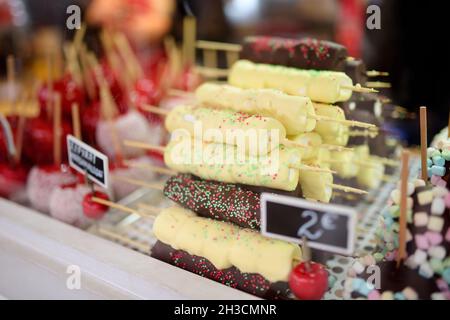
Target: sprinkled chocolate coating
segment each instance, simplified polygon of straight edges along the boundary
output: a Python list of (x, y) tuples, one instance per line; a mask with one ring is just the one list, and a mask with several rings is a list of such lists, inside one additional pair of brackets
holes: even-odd
[(343, 71), (345, 67), (345, 60), (348, 55), (347, 49), (343, 46), (329, 41), (323, 41), (309, 38), (297, 39), (292, 39), (276, 37), (260, 36), (253, 36), (244, 38), (243, 48), (240, 55), (241, 59), (245, 59), (257, 63), (261, 63), (279, 65), (303, 69), (329, 70), (336, 71)]
[(344, 72), (352, 79), (353, 83), (358, 83), (364, 86), (366, 84), (367, 80), (367, 71), (365, 63), (361, 60), (357, 59), (346, 59), (345, 64), (345, 70)]
[(300, 196), (299, 188), (294, 192), (286, 192), (270, 189), (237, 185), (199, 179), (200, 178), (187, 174), (179, 174), (168, 179), (165, 185), (164, 191), (164, 195), (173, 201), (182, 206), (195, 212), (199, 215), (205, 217), (226, 222), (230, 222), (241, 227), (260, 230), (260, 192), (273, 192), (294, 196)]
[(199, 275), (223, 284), (246, 292), (265, 299), (292, 299), (287, 282), (280, 282), (272, 283), (259, 274), (241, 273), (237, 268), (233, 267), (222, 270), (218, 270), (210, 261), (202, 257), (191, 255), (184, 251), (175, 249), (159, 241), (152, 247), (151, 256), (157, 259)]

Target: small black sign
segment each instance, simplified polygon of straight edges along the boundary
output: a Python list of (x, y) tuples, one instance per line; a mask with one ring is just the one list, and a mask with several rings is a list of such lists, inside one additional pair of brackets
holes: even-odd
[(108, 188), (108, 180), (109, 168), (108, 157), (100, 152), (79, 140), (71, 135), (67, 135), (67, 142), (69, 162), (70, 166), (79, 172), (88, 175), (89, 179), (97, 183), (104, 188)]
[(353, 254), (356, 217), (356, 213), (352, 208), (339, 205), (332, 205), (313, 202), (302, 199), (270, 193), (263, 193), (261, 196), (261, 233), (265, 236), (302, 244), (301, 238), (306, 237), (311, 248), (347, 255)]

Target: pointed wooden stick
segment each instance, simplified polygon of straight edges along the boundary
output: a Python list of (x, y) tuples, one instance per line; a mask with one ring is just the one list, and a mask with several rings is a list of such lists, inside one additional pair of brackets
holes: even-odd
[(224, 69), (207, 67), (197, 66), (195, 67), (195, 71), (199, 73), (201, 75), (208, 78), (223, 78), (228, 76), (229, 74), (229, 69)]
[(364, 190), (354, 188), (340, 185), (336, 184), (329, 184), (327, 185), (333, 189), (341, 190), (345, 192), (356, 193), (356, 194), (360, 194), (365, 195), (363, 194), (368, 194), (368, 192)]
[(146, 143), (137, 141), (125, 140), (123, 141), (124, 145), (126, 146), (144, 149), (157, 151), (163, 153), (164, 153), (165, 149), (165, 147), (163, 146), (159, 146), (153, 145)]
[(143, 77), (144, 73), (141, 65), (138, 58), (132, 48), (126, 36), (122, 33), (116, 33), (113, 39), (120, 54), (126, 63), (131, 72), (134, 81), (137, 81), (138, 79)]
[(242, 46), (238, 44), (225, 43), (219, 42), (209, 41), (200, 40), (196, 41), (196, 47), (199, 49), (209, 50), (222, 51), (226, 51), (239, 52), (242, 50)]
[(15, 91), (16, 76), (15, 63), (15, 59), (13, 55), (8, 55), (7, 60), (7, 77), (8, 91), (8, 95), (9, 101), (11, 105), (11, 112), (15, 112), (15, 105), (16, 101), (15, 94), (14, 89)]
[(197, 24), (195, 16), (186, 16), (183, 20), (183, 65), (193, 65), (195, 61), (195, 46), (196, 40)]
[(139, 186), (155, 190), (159, 190), (161, 191), (164, 189), (164, 185), (156, 183), (150, 183), (136, 179), (114, 175), (110, 175), (113, 180), (124, 182), (130, 184)]
[(389, 73), (388, 72), (384, 72), (373, 70), (369, 70), (371, 71), (367, 71), (366, 74), (369, 77), (384, 77), (389, 76)]
[(397, 268), (400, 266), (401, 262), (406, 256), (406, 238), (407, 216), (407, 188), (409, 172), (409, 151), (403, 151), (402, 156), (402, 165), (401, 174), (400, 197), (400, 206), (399, 229), (399, 245), (397, 257)]
[(53, 110), (52, 106), (54, 102), (53, 93), (53, 71), (52, 54), (48, 54), (46, 63), (47, 63), (47, 101), (46, 109), (49, 119), (51, 119), (51, 115), (53, 111)]
[(149, 170), (153, 172), (155, 172), (166, 175), (175, 175), (178, 173), (175, 171), (170, 169), (152, 165), (150, 164), (145, 163), (133, 162), (128, 160), (124, 160), (124, 164), (129, 167), (133, 168), (137, 168)]
[(167, 93), (172, 96), (177, 96), (182, 97), (195, 99), (195, 95), (191, 92), (183, 91), (184, 90), (173, 89), (169, 89)]
[(74, 48), (78, 51), (80, 50), (86, 31), (86, 24), (84, 23), (82, 23), (80, 28), (76, 31), (73, 42)]
[(378, 134), (378, 132), (376, 131), (360, 130), (357, 130), (353, 131), (349, 131), (348, 134), (351, 137), (366, 137), (375, 138)]
[(420, 108), (420, 128), (421, 150), (421, 174), (422, 180), (426, 181), (428, 180), (427, 155), (427, 146), (428, 148), (427, 141), (427, 108), (423, 106), (421, 107)]
[(74, 136), (78, 139), (82, 141), (81, 127), (80, 120), (80, 116), (79, 107), (77, 103), (73, 103), (72, 106), (71, 110), (72, 112), (72, 120)]
[(158, 215), (163, 209), (162, 208), (158, 208), (141, 202), (137, 204), (138, 208), (142, 209), (151, 213), (154, 215)]
[(350, 120), (336, 119), (331, 117), (316, 115), (307, 114), (307, 118), (313, 119), (318, 121), (331, 122), (339, 123), (348, 126), (366, 128), (377, 128), (377, 126), (373, 124), (361, 122), (359, 121)]
[(54, 96), (55, 103), (54, 101), (53, 124), (53, 153), (54, 161), (55, 165), (60, 166), (62, 161), (61, 156), (61, 145), (62, 127), (61, 118), (62, 114), (61, 109), (61, 96), (58, 92)]
[(350, 90), (354, 92), (365, 93), (377, 93), (378, 91), (374, 89), (370, 88), (366, 88), (361, 86), (360, 84), (358, 84), (351, 86), (341, 85), (341, 89), (348, 90)]
[(90, 65), (88, 61), (87, 53), (87, 49), (85, 45), (82, 45), (79, 51), (80, 60), (83, 78), (84, 83), (84, 87), (85, 87), (89, 97), (92, 100), (96, 100), (96, 90), (94, 80), (92, 77), (90, 70)]
[(112, 231), (104, 228), (99, 227), (95, 230), (104, 236), (105, 236), (114, 240), (114, 241), (121, 242), (125, 244), (142, 252), (149, 252), (151, 248), (149, 245), (145, 245), (137, 241), (130, 239), (127, 237)]
[(159, 107), (148, 105), (141, 105), (141, 109), (145, 111), (157, 114), (163, 116), (167, 116), (170, 112), (170, 111), (163, 109)]
[(391, 83), (387, 82), (375, 81), (373, 82), (366, 82), (366, 86), (367, 86), (371, 88), (386, 88), (384, 89), (390, 88), (392, 87)]
[(111, 201), (96, 197), (93, 197), (91, 198), (92, 202), (93, 202), (104, 205), (108, 207), (112, 208), (125, 212), (133, 214), (138, 214), (137, 210), (135, 210), (124, 205), (116, 203)]
[(352, 151), (355, 149), (347, 147), (346, 147), (335, 145), (326, 144), (322, 144), (317, 147), (321, 148), (325, 148), (331, 151)]

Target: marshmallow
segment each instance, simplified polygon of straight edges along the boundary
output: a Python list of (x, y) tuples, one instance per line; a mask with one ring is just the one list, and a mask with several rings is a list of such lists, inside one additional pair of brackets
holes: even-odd
[(380, 300), (381, 296), (380, 292), (377, 290), (372, 290), (368, 295), (368, 299), (371, 300)]
[(433, 199), (431, 207), (431, 213), (435, 215), (441, 215), (444, 213), (445, 209), (445, 203), (443, 199), (444, 198), (442, 198), (437, 197)]
[(442, 167), (445, 165), (445, 159), (441, 156), (434, 156), (432, 159), (434, 165), (436, 165)]
[(359, 262), (360, 261), (355, 261), (352, 266), (352, 268), (357, 274), (361, 274), (365, 269), (364, 265)]
[(441, 154), (443, 158), (447, 161), (450, 161), (450, 150), (443, 150)]
[(427, 253), (425, 251), (421, 250), (417, 249), (419, 250), (416, 250), (413, 257), (414, 261), (417, 265), (421, 265), (422, 264), (426, 261), (427, 257)]
[(421, 264), (419, 268), (419, 274), (423, 277), (428, 279), (432, 277), (434, 274), (434, 272), (431, 267), (427, 262), (425, 262)]
[(425, 212), (418, 212), (414, 214), (414, 225), (417, 227), (422, 227), (427, 225), (428, 223), (428, 214)]
[(445, 175), (446, 170), (445, 167), (441, 166), (434, 165), (431, 167), (431, 171), (433, 175), (436, 175), (441, 177)]
[(417, 196), (418, 201), (420, 205), (424, 205), (429, 204), (432, 202), (433, 198), (433, 194), (432, 190), (426, 190), (428, 191), (423, 191), (418, 193)]
[(394, 298), (393, 292), (391, 291), (386, 291), (381, 294), (381, 300), (393, 300)]
[(426, 186), (426, 182), (424, 180), (420, 179), (416, 179), (414, 182), (414, 184), (416, 188), (418, 187), (422, 187)]
[(441, 246), (434, 246), (436, 247), (432, 247), (428, 250), (428, 254), (432, 257), (437, 259), (441, 259), (441, 260), (445, 258), (446, 252), (445, 248)]
[(428, 229), (433, 231), (440, 232), (441, 232), (444, 224), (444, 219), (440, 217), (431, 216), (429, 219), (428, 225)]
[(405, 287), (402, 292), (404, 296), (407, 300), (416, 300), (418, 299), (418, 295), (416, 291), (410, 287)]
[(427, 231), (425, 234), (431, 246), (436, 246), (442, 243), (443, 239), (443, 237), (440, 233), (436, 232)]
[[(427, 238), (425, 235), (417, 234), (416, 233), (415, 238), (414, 236), (416, 245), (419, 249), (426, 250), (429, 248), (429, 243)], [(419, 264), (421, 263), (419, 262), (418, 262)]]
[(444, 187), (434, 187), (433, 189), (433, 193), (435, 197), (439, 197), (442, 198), (446, 196), (449, 192), (449, 190)]
[(399, 205), (400, 201), (400, 190), (398, 189), (394, 189), (391, 193), (391, 198), (394, 203), (398, 205)]

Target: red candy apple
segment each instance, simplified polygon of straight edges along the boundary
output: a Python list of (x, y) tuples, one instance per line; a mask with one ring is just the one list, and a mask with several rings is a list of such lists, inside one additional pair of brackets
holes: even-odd
[(106, 206), (93, 201), (92, 200), (93, 196), (94, 197), (100, 198), (105, 200), (109, 200), (108, 195), (102, 192), (96, 191), (94, 192), (88, 193), (83, 199), (82, 206), (84, 215), (92, 219), (101, 219), (106, 212), (110, 209)]
[[(80, 86), (75, 82), (70, 74), (66, 74), (61, 78), (57, 80), (53, 83), (53, 90), (61, 95), (61, 102), (62, 110), (63, 114), (66, 119), (70, 119), (71, 115), (71, 108), (73, 103), (77, 103), (80, 108), (84, 105), (85, 97), (84, 92)], [(48, 87), (46, 83), (40, 89), (38, 93), (38, 99), (40, 104), (41, 110), (41, 115), (47, 115), (47, 108), (49, 96)]]
[(328, 288), (328, 273), (324, 265), (313, 262), (302, 262), (293, 269), (289, 277), (289, 285), (291, 290), (299, 300), (320, 300)]
[[(29, 120), (25, 130), (23, 152), (26, 157), (34, 164), (39, 165), (51, 164), (53, 161), (53, 124), (42, 118), (34, 118), (36, 119)], [(62, 127), (61, 143), (62, 159), (65, 159), (67, 155), (66, 140), (66, 135), (71, 133), (72, 131), (70, 124), (63, 122)]]
[(29, 172), (28, 168), (20, 164), (16, 165), (0, 164), (0, 197), (8, 198), (21, 189), (24, 188), (27, 180), (28, 172)]

